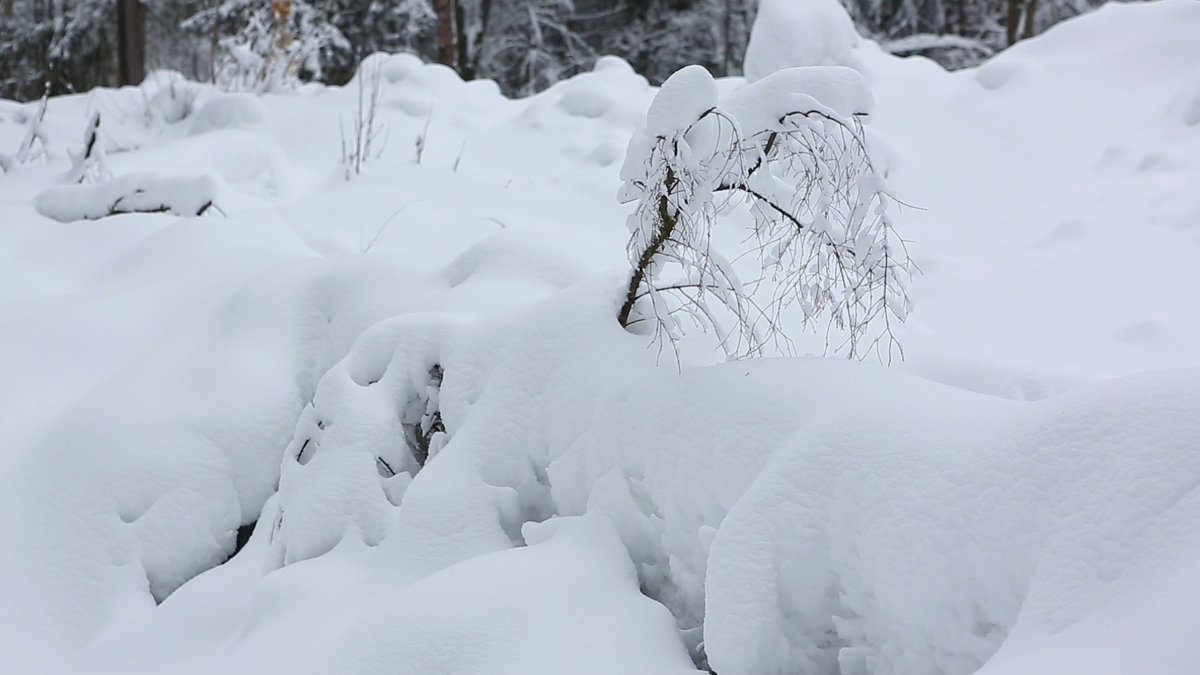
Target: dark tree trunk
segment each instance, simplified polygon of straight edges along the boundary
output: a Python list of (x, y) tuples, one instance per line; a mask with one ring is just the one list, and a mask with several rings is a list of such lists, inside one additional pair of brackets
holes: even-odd
[(117, 10), (118, 26), (119, 85), (137, 85), (143, 80), (145, 72), (145, 21), (144, 8), (139, 0), (118, 0)]
[(469, 41), (465, 33), (466, 22), (465, 11), (461, 3), (454, 2), (455, 47), (457, 51), (456, 64), (460, 77), (465, 80), (470, 80), (474, 78), (469, 57)]
[(725, 0), (724, 7), (722, 46), (722, 75), (727, 77), (731, 75), (732, 65), (732, 41), (734, 4), (733, 0)]
[(437, 46), (438, 62), (452, 68), (456, 68), (457, 54), (457, 45), (455, 21), (455, 0), (435, 0), (434, 5), (437, 21)]
[(1006, 37), (1008, 46), (1014, 45), (1017, 39), (1022, 7), (1022, 0), (1007, 0)]

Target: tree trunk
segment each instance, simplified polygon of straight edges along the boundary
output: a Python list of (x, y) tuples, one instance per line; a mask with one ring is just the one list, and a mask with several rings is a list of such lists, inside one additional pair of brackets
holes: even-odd
[(722, 75), (727, 77), (731, 75), (732, 65), (732, 40), (733, 24), (734, 4), (734, 0), (725, 0), (724, 5), (723, 30), (722, 63)]
[(118, 0), (117, 12), (118, 18), (118, 42), (119, 82), (120, 86), (140, 84), (144, 77), (145, 69), (145, 23), (144, 8), (139, 0)]
[(470, 80), (474, 78), (471, 67), (471, 62), (469, 56), (469, 40), (466, 34), (466, 20), (465, 11), (462, 3), (455, 1), (454, 6), (455, 44), (457, 52), (456, 66), (460, 76), (463, 80)]
[[(483, 51), (483, 43), (488, 31), (492, 0), (480, 0), (480, 23), (478, 32), (470, 46), (470, 60), (462, 64), (467, 73), (463, 79), (473, 79), (479, 74), (480, 62)], [(466, 36), (461, 39), (466, 40)]]
[(1007, 12), (1006, 31), (1007, 43), (1010, 47), (1017, 41), (1018, 31), (1022, 10), (1022, 0), (1007, 0)]
[(455, 0), (435, 0), (434, 5), (437, 21), (437, 44), (438, 62), (452, 68), (456, 68), (457, 54), (457, 45), (455, 23)]
[(1037, 0), (1030, 0), (1026, 3), (1025, 8), (1024, 33), (1023, 37), (1027, 39), (1033, 37), (1035, 33), (1035, 21), (1037, 6)]

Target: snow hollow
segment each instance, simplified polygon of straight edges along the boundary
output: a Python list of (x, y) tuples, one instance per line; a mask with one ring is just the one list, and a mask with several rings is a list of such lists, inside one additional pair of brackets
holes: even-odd
[[(924, 58), (896, 58), (857, 35), (837, 3), (774, 1), (747, 52), (748, 81), (685, 70), (659, 92), (618, 58), (521, 100), (407, 55), (372, 55), (352, 84), (259, 95), (230, 93), (158, 72), (142, 86), (0, 105), (0, 669), (3, 673), (673, 673), (859, 675), (1193, 675), (1200, 670), (1200, 158), (1200, 3), (1184, 0), (1108, 5), (953, 74)], [(758, 102), (782, 95), (864, 134), (894, 230), (911, 255), (913, 274), (892, 332), (905, 358), (842, 359), (823, 322), (802, 327), (805, 296), (782, 310), (792, 343), (747, 359), (725, 359), (716, 322), (663, 322), (661, 332), (617, 321), (631, 273), (626, 244), (639, 213), (627, 156), (718, 108), (741, 128), (774, 124)], [(755, 212), (715, 199), (713, 245), (733, 252), (718, 271), (771, 294), (781, 279), (752, 277), (761, 260), (736, 254), (751, 239)], [(724, 188), (699, 159), (730, 139), (720, 122), (679, 134), (667, 166)], [(378, 88), (377, 127), (355, 130), (360, 95)], [(758, 173), (746, 189), (780, 189)], [(865, 226), (857, 241), (892, 241)]]

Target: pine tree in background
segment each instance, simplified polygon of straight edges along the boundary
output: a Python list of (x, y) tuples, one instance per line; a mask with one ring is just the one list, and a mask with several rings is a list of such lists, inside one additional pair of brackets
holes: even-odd
[(333, 46), (344, 49), (349, 46), (340, 32), (314, 4), (305, 0), (226, 0), (219, 5), (202, 10), (184, 22), (183, 26), (198, 33), (214, 36), (217, 50), (214, 60), (214, 80), (225, 89), (255, 91), (278, 91), (298, 81), (303, 73), (316, 80), (322, 76), (322, 55)]
[(322, 55), (323, 80), (333, 83), (345, 83), (351, 79), (362, 61), (368, 56), (377, 52), (397, 53), (402, 52), (417, 54), (427, 59), (431, 58), (428, 47), (433, 41), (436, 16), (430, 0), (397, 0), (390, 2), (364, 2), (360, 0), (330, 0), (325, 3), (327, 20), (345, 37), (345, 42), (328, 45)]

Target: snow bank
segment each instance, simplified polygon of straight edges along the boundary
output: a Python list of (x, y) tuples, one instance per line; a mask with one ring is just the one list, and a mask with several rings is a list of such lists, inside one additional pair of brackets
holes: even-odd
[(195, 136), (217, 130), (238, 129), (261, 135), (271, 135), (272, 127), (267, 109), (258, 97), (243, 93), (228, 93), (213, 97), (203, 102), (193, 115), (188, 134)]

